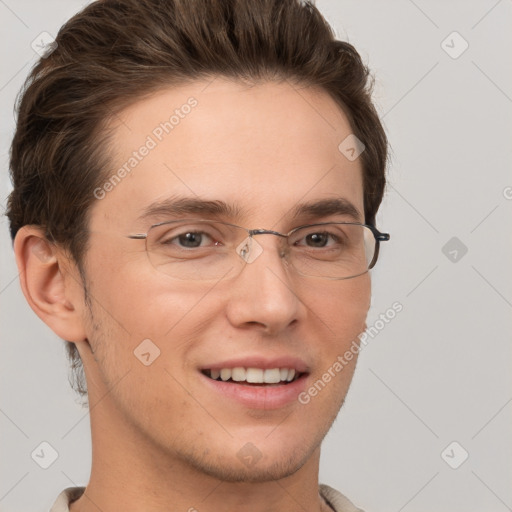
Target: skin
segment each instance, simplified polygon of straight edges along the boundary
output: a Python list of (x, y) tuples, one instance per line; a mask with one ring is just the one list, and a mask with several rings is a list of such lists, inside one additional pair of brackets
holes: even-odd
[[(127, 234), (144, 233), (153, 222), (137, 220), (148, 203), (177, 194), (241, 204), (247, 211), (244, 216), (222, 219), (248, 228), (267, 228), (285, 233), (299, 224), (290, 220), (290, 210), (299, 202), (344, 196), (364, 216), (361, 160), (349, 161), (338, 150), (338, 144), (353, 131), (343, 111), (321, 90), (267, 82), (252, 87), (218, 77), (212, 82), (197, 82), (159, 92), (126, 108), (111, 126), (112, 174), (121, 166), (155, 128), (192, 95), (199, 103), (103, 200), (96, 200), (90, 212), (90, 244), (84, 260), (88, 301), (76, 266), (62, 249), (46, 242), (36, 226), (24, 226), (14, 240), (23, 291), (33, 310), (63, 339), (75, 342), (83, 361), (88, 385), (93, 452), (91, 477), (85, 494), (71, 505), (71, 512), (112, 511), (251, 511), (329, 510), (318, 495), (319, 447), (345, 399), (356, 363), (357, 356), (306, 405), (295, 401), (277, 410), (252, 410), (205, 387), (198, 369), (212, 361), (224, 361), (236, 355), (298, 356), (309, 364), (308, 387), (318, 380), (364, 329), (371, 289), (369, 274), (340, 281), (301, 277), (286, 269), (278, 255), (279, 238), (264, 234), (257, 239), (264, 252), (235, 278), (206, 283), (177, 281), (155, 270), (147, 258), (144, 241), (125, 238)], [(150, 366), (142, 365), (132, 351), (148, 337), (162, 351)], [(248, 442), (256, 446), (262, 458), (249, 468), (236, 455)]]

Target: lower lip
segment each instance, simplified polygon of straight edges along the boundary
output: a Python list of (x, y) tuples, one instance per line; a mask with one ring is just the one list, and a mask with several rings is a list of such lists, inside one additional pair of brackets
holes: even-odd
[(247, 407), (254, 409), (278, 409), (298, 400), (298, 395), (305, 390), (307, 374), (304, 374), (294, 381), (287, 384), (267, 386), (255, 386), (214, 380), (201, 373), (201, 376), (214, 391), (238, 402)]

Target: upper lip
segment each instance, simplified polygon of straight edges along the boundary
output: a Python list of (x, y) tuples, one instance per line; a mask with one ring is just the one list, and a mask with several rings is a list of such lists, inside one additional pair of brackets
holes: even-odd
[(296, 357), (284, 356), (270, 359), (262, 356), (249, 356), (251, 357), (246, 357), (227, 360), (220, 362), (214, 362), (201, 368), (201, 370), (209, 370), (213, 369), (220, 370), (224, 368), (234, 368), (238, 367), (251, 368), (272, 369), (277, 368), (293, 368), (299, 373), (306, 373), (309, 369), (308, 365), (302, 360)]

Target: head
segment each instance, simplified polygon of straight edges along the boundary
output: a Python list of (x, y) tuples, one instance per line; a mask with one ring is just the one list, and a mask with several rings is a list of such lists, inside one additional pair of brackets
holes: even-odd
[[(66, 342), (75, 389), (84, 396), (93, 385), (97, 398), (108, 390), (108, 401), (133, 435), (144, 437), (156, 450), (171, 452), (208, 473), (232, 480), (274, 478), (296, 471), (318, 447), (345, 399), (358, 356), (353, 357), (308, 404), (295, 400), (278, 406), (270, 400), (262, 409), (230, 398), (220, 399), (208, 381), (211, 368), (236, 359), (273, 360), (302, 367), (306, 387), (318, 381), (363, 332), (370, 301), (370, 274), (343, 281), (301, 276), (282, 263), (279, 237), (264, 234), (257, 239), (263, 253), (239, 272), (214, 281), (178, 280), (156, 269), (148, 257), (145, 240), (127, 236), (147, 232), (153, 224), (169, 219), (168, 202), (185, 197), (208, 202), (202, 215), (249, 228), (267, 228), (284, 234), (314, 217), (293, 215), (297, 205), (341, 198), (355, 208), (356, 215), (325, 214), (317, 221), (356, 221), (373, 226), (385, 187), (387, 139), (371, 99), (371, 77), (355, 48), (338, 40), (313, 4), (291, 0), (251, 2), (232, 0), (107, 0), (92, 3), (63, 26), (56, 39), (56, 49), (34, 67), (19, 99), (17, 127), (11, 150), (11, 171), (14, 188), (7, 205), (24, 294), (35, 312)], [(365, 147), (356, 159), (347, 158), (338, 146), (354, 135)], [(243, 463), (244, 450), (255, 450), (261, 461), (251, 466)], [(226, 211), (218, 209), (219, 201), (234, 207)]]

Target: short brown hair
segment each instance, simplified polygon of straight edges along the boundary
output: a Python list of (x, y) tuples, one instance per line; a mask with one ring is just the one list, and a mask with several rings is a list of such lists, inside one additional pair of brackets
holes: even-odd
[[(109, 176), (108, 137), (104, 137), (104, 126), (121, 110), (142, 97), (156, 90), (217, 75), (244, 81), (288, 80), (307, 86), (317, 86), (326, 91), (348, 116), (353, 133), (366, 145), (361, 157), (363, 172), (365, 222), (372, 225), (384, 193), (388, 144), (385, 132), (372, 102), (373, 78), (355, 48), (348, 43), (337, 40), (330, 26), (311, 2), (298, 0), (102, 0), (94, 2), (72, 18), (61, 28), (56, 39), (56, 49), (37, 63), (27, 79), (17, 104), (18, 119), (10, 155), (10, 170), (14, 188), (8, 200), (7, 212), (12, 239), (23, 225), (33, 224), (43, 227), (48, 238), (68, 250), (82, 272), (82, 263), (87, 244), (88, 209), (96, 199), (92, 192)], [(71, 384), (80, 395), (87, 394), (81, 361), (75, 344), (67, 343), (74, 380)]]

